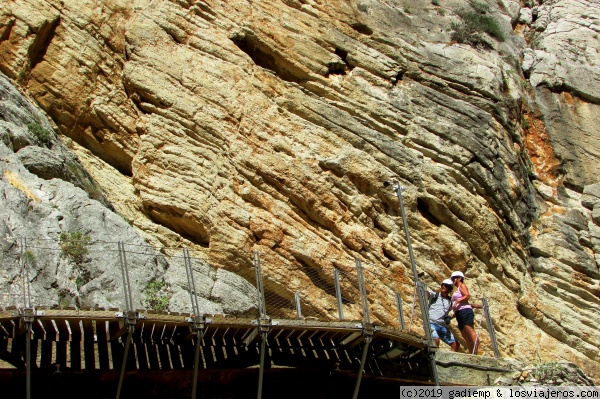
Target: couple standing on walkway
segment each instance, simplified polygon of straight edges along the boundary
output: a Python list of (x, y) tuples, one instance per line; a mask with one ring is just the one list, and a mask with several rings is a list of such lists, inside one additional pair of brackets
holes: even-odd
[[(430, 301), (429, 312), (431, 332), (436, 345), (439, 346), (440, 339), (449, 345), (453, 351), (458, 351), (459, 345), (455, 338), (448, 328), (452, 317), (456, 317), (459, 329), (467, 345), (468, 353), (477, 354), (478, 346), (478, 341), (474, 327), (474, 316), (473, 309), (474, 305), (469, 304), (470, 293), (467, 287), (464, 283), (464, 274), (459, 271), (452, 272), (451, 279), (445, 279), (441, 284), (440, 291), (435, 293), (430, 292)], [(455, 286), (457, 291), (450, 296), (450, 295)], [(449, 316), (451, 309), (453, 312), (453, 316)]]

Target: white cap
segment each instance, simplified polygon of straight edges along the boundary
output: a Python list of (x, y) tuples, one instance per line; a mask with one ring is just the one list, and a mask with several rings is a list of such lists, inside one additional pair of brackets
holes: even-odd
[(458, 277), (464, 278), (465, 277), (463, 273), (459, 271), (456, 271), (452, 273), (451, 278)]
[(452, 280), (448, 279), (444, 279), (446, 280), (443, 280), (442, 284), (447, 285), (453, 285), (453, 284)]

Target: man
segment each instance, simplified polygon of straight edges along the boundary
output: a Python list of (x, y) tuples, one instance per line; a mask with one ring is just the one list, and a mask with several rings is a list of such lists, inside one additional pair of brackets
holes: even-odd
[(442, 282), (439, 293), (430, 292), (430, 302), (429, 311), (430, 325), (432, 336), (437, 347), (439, 347), (439, 343), (440, 339), (450, 346), (452, 351), (457, 352), (459, 348), (459, 344), (446, 325), (445, 319), (452, 308), (452, 304), (450, 294), (453, 288), (453, 284), (450, 279), (446, 279)]

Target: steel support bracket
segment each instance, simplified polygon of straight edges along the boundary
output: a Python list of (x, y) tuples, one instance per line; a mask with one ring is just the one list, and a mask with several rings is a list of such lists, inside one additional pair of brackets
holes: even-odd
[(365, 338), (368, 337), (373, 337), (373, 336), (376, 332), (380, 331), (380, 328), (376, 326), (371, 323), (364, 323), (363, 326), (363, 335)]
[(23, 308), (20, 315), (21, 318), (24, 323), (33, 323), (35, 319), (36, 315), (36, 311), (32, 308)]
[(128, 326), (135, 325), (140, 318), (140, 315), (135, 311), (124, 311), (122, 316), (125, 326)]
[(199, 316), (195, 316), (188, 318), (186, 318), (186, 321), (190, 322), (192, 325), (192, 329), (195, 331), (204, 330), (206, 326), (206, 324), (209, 324), (213, 321), (210, 319), (208, 319), (203, 315)]
[(261, 317), (259, 320), (259, 329), (261, 333), (268, 333), (273, 325), (272, 322), (271, 318), (265, 317)]

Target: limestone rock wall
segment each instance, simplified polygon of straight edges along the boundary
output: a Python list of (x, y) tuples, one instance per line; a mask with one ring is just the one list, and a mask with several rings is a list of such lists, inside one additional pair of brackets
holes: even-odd
[[(328, 312), (317, 284), (306, 277), (358, 258), (400, 285), (404, 301), (412, 302), (412, 280), (397, 199), (381, 184), (392, 177), (404, 185), (408, 219), (417, 264), (432, 289), (453, 270), (463, 270), (474, 296), (486, 295), (491, 303), (502, 355), (523, 359), (564, 360), (576, 363), (598, 379), (600, 338), (594, 326), (600, 314), (598, 194), (598, 72), (598, 10), (596, 2), (548, 1), (540, 5), (503, 1), (486, 6), (506, 39), (487, 38), (489, 49), (451, 42), (451, 23), (460, 21), (455, 11), (468, 5), (461, 1), (282, 1), (100, 0), (8, 0), (0, 4), (0, 70), (23, 88), (46, 112), (113, 206), (154, 245), (190, 245), (220, 268), (244, 274), (251, 262), (251, 252), (257, 249), (274, 268), (265, 287), (291, 299), (295, 288), (290, 280), (314, 289), (314, 307)], [(392, 309), (381, 309), (382, 319), (394, 317)]]

